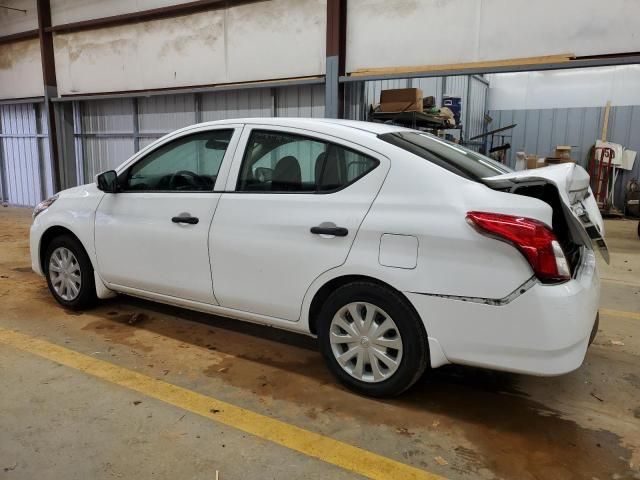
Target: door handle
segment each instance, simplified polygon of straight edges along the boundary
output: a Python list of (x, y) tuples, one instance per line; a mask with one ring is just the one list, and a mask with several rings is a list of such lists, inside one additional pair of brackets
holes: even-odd
[(332, 226), (323, 226), (319, 226), (311, 227), (310, 231), (312, 234), (325, 235), (330, 235), (340, 237), (344, 237), (348, 235), (348, 229), (342, 227)]
[(180, 223), (191, 224), (193, 225), (198, 224), (199, 220), (197, 217), (187, 216), (176, 216), (171, 219), (173, 223)]

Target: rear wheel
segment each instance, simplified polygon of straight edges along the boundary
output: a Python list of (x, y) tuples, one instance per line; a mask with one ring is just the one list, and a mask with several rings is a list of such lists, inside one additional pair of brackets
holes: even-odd
[(49, 289), (56, 300), (65, 307), (73, 309), (82, 309), (92, 306), (96, 300), (94, 273), (92, 265), (85, 250), (77, 239), (69, 235), (63, 235), (53, 239), (47, 248), (45, 256), (45, 273)]
[(597, 334), (599, 325), (599, 312), (598, 312), (595, 319), (590, 336), (588, 344), (590, 346), (593, 342)]
[(349, 388), (362, 394), (379, 397), (398, 395), (413, 385), (424, 372), (430, 361), (426, 333), (421, 321), (405, 299), (396, 291), (372, 282), (354, 282), (341, 287), (331, 294), (321, 309), (319, 321), (319, 337), (321, 350), (329, 367), (337, 378)]

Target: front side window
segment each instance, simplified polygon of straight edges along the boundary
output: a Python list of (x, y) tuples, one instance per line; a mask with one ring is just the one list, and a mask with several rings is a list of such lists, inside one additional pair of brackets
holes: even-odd
[(342, 146), (309, 137), (281, 132), (256, 130), (251, 133), (244, 156), (236, 191), (249, 192), (273, 192), (324, 193), (341, 189), (360, 178), (378, 165), (378, 161), (370, 157)]
[(125, 191), (212, 191), (223, 159), (233, 133), (232, 129), (201, 132), (180, 138), (158, 148), (133, 165), (127, 172), (122, 186)]

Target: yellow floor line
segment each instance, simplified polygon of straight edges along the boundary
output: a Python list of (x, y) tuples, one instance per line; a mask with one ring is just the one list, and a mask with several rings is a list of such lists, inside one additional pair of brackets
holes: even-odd
[(612, 316), (637, 320), (640, 320), (640, 312), (624, 311), (615, 310), (611, 309), (604, 309), (602, 308), (598, 310), (602, 315)]
[(437, 475), (348, 444), (195, 392), (68, 349), (52, 343), (0, 327), (0, 342), (39, 356), (101, 379), (129, 389), (250, 434), (342, 468), (371, 479), (412, 479), (435, 480), (444, 478)]

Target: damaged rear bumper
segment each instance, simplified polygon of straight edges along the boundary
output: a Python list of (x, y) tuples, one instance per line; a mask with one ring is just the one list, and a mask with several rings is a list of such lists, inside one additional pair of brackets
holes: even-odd
[(405, 293), (422, 318), (431, 341), (440, 345), (443, 354), (449, 362), (536, 375), (560, 375), (576, 369), (582, 364), (596, 322), (599, 304), (600, 284), (594, 254), (591, 249), (584, 249), (579, 267), (571, 281), (556, 285), (544, 285), (537, 282), (507, 303), (494, 304), (413, 293)]

